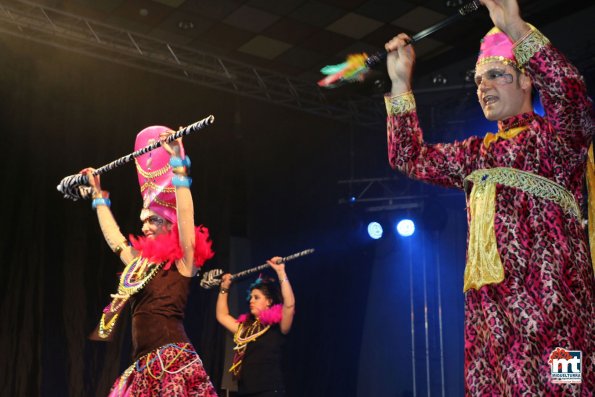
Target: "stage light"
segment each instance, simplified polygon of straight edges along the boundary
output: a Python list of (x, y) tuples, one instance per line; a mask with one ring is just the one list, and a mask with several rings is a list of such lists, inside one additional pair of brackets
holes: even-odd
[(440, 74), (435, 74), (432, 79), (432, 83), (435, 85), (444, 85), (447, 83), (447, 79), (444, 75)]
[(396, 227), (398, 234), (403, 237), (407, 237), (413, 235), (415, 231), (415, 225), (413, 221), (409, 219), (403, 219), (398, 222), (398, 223)]
[(367, 227), (368, 235), (373, 239), (379, 239), (382, 237), (383, 233), (383, 229), (379, 222), (370, 222)]

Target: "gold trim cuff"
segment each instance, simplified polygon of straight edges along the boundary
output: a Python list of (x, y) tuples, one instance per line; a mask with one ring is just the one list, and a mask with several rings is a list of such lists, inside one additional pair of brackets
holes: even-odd
[(416, 105), (414, 96), (411, 90), (402, 94), (395, 96), (388, 96), (390, 95), (384, 96), (387, 113), (389, 115), (394, 115), (396, 116), (412, 112), (416, 109)]
[(535, 53), (539, 51), (551, 41), (532, 25), (528, 24), (530, 28), (529, 32), (515, 43), (513, 49), (516, 59), (520, 67), (523, 67)]

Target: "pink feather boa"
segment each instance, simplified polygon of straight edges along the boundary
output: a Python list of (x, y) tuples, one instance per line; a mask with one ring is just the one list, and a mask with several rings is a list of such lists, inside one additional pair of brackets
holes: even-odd
[[(130, 240), (133, 247), (141, 253), (141, 256), (157, 263), (167, 262), (164, 266), (164, 270), (168, 270), (175, 261), (183, 258), (183, 252), (179, 242), (179, 234), (177, 224), (174, 224), (171, 231), (168, 233), (158, 235), (153, 238), (149, 238), (142, 236), (136, 236), (130, 235)], [(194, 265), (198, 268), (202, 267), (206, 261), (214, 256), (212, 249), (212, 242), (209, 238), (209, 230), (205, 227), (202, 225), (195, 227), (195, 238)]]
[[(261, 312), (260, 311), (259, 319), (260, 323), (264, 325), (269, 325), (276, 324), (280, 322), (282, 318), (282, 304), (276, 304), (270, 308)], [(237, 320), (238, 323), (243, 323), (247, 321), (249, 317), (249, 313), (246, 313), (239, 316)]]

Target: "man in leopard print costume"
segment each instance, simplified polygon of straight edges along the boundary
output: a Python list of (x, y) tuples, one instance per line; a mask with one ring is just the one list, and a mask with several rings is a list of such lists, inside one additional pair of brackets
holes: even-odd
[[(517, 0), (480, 0), (488, 9), (495, 27), (483, 39), (475, 74), (478, 99), (487, 119), (498, 122), (499, 132), (448, 144), (428, 144), (424, 142), (411, 89), (411, 78), (415, 55), (408, 36), (401, 33), (386, 44), (389, 55), (387, 63), (392, 83), (392, 93), (386, 96), (389, 165), (413, 178), (445, 186), (465, 189), (467, 194), (469, 233), (464, 285), (465, 295), (465, 387), (467, 396), (592, 396), (595, 388), (595, 281), (581, 211), (587, 155), (595, 128), (593, 106), (587, 95), (584, 81), (574, 66), (536, 29), (521, 18)], [(557, 383), (553, 381), (550, 359), (556, 348), (582, 352), (582, 383)], [(543, 118), (532, 111), (531, 88), (538, 90), (546, 114)]]

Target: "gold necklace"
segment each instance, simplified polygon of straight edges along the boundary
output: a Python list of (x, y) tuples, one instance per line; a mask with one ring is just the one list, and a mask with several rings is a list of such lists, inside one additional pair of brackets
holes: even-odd
[(245, 327), (244, 323), (240, 323), (239, 327), (234, 336), (234, 341), (237, 345), (233, 348), (235, 352), (234, 356), (233, 363), (229, 370), (234, 376), (238, 376), (240, 372), (243, 359), (248, 343), (255, 341), (259, 337), (261, 336), (269, 330), (271, 326), (270, 324), (265, 326), (257, 319), (249, 326)]
[(141, 290), (157, 273), (162, 267), (164, 263), (156, 264), (149, 261), (150, 260), (139, 256), (131, 261), (125, 268), (120, 278), (120, 281), (118, 287), (118, 293), (121, 295), (125, 295), (129, 296), (134, 294)]

